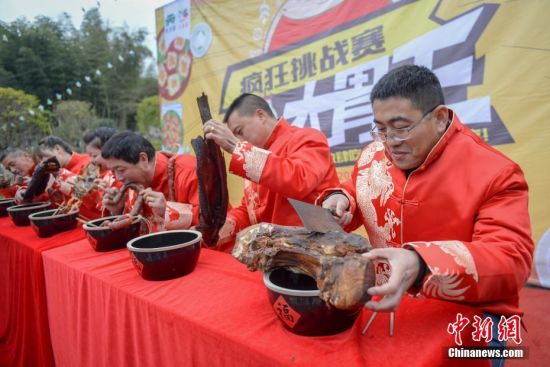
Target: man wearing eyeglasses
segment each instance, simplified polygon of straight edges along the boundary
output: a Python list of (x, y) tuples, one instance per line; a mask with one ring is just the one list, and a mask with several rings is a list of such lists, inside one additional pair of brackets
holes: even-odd
[(348, 232), (364, 225), (374, 249), (366, 256), (373, 260), (383, 260), (391, 266), (391, 274), (387, 282), (369, 289), (369, 294), (383, 296), (381, 300), (368, 302), (367, 307), (377, 311), (390, 311), (396, 308), (405, 292), (469, 304), (478, 307), (486, 313), (506, 316), (522, 314), (518, 306), (518, 293), (528, 277), (532, 260), (533, 246), (528, 208), (528, 188), (520, 167), (481, 139), (461, 122), (458, 116), (445, 105), (441, 86), (436, 76), (426, 67), (408, 65), (393, 70), (380, 79), (372, 90), (371, 99), (374, 117), (372, 135), (374, 141), (365, 148), (356, 163), (350, 180), (335, 189), (326, 190), (317, 201), (331, 210)]

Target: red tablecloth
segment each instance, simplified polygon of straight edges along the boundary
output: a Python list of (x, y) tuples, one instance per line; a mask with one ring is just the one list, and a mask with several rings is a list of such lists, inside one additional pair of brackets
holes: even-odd
[(283, 328), (270, 306), (260, 273), (252, 273), (227, 254), (203, 249), (196, 269), (192, 274), (175, 280), (156, 282), (142, 280), (132, 265), (126, 249), (108, 253), (95, 253), (85, 239), (73, 244), (48, 251), (43, 254), (51, 334), (57, 366), (164, 366), (377, 366), (400, 365), (415, 366), (458, 365), (482, 363), (487, 366), (487, 361), (445, 359), (446, 347), (455, 346), (452, 336), (446, 332), (449, 323), (455, 321), (458, 312), (471, 319), (474, 310), (455, 304), (433, 300), (405, 299), (396, 314), (395, 337), (388, 337), (388, 314), (380, 314), (364, 337), (359, 334), (371, 313), (365, 310), (352, 329), (334, 336), (324, 337), (305, 337), (294, 335)]
[(81, 228), (59, 234), (47, 239), (40, 239), (30, 227), (16, 227), (9, 218), (0, 218), (0, 366), (53, 366), (54, 362), (48, 325), (43, 267), (41, 256), (42, 251), (58, 247), (83, 238), (85, 234)]

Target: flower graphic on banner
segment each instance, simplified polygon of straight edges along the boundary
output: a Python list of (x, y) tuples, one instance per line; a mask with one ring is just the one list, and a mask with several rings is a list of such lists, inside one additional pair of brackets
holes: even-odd
[(182, 106), (178, 103), (173, 105), (167, 105), (163, 106), (162, 117), (162, 124), (161, 129), (163, 138), (162, 143), (163, 149), (165, 149), (174, 152), (178, 152), (183, 144), (183, 131), (182, 110)]
[(158, 81), (159, 92), (161, 96), (169, 100), (173, 100), (182, 95), (188, 83), (190, 76), (193, 57), (190, 48), (190, 43), (188, 39), (180, 37), (175, 37), (167, 48), (165, 44), (164, 28), (157, 38), (158, 52), (158, 70), (159, 74)]

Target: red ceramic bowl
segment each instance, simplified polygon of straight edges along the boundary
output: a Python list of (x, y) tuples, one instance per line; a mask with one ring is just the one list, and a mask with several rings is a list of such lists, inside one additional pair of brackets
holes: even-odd
[(75, 210), (71, 212), (53, 215), (58, 209), (52, 209), (34, 213), (28, 216), (31, 223), (31, 226), (40, 238), (50, 237), (61, 232), (73, 229), (77, 226), (77, 217), (79, 213), (79, 210)]
[(147, 280), (165, 280), (180, 277), (191, 273), (194, 269), (198, 260), (201, 246), (200, 242), (202, 235), (200, 232), (192, 230), (175, 230), (169, 231), (153, 233), (136, 238), (128, 242), (127, 246), (130, 252), (132, 261), (138, 271), (143, 278)]
[(87, 234), (87, 238), (94, 250), (100, 252), (110, 251), (125, 248), (129, 240), (131, 240), (141, 235), (141, 222), (137, 217), (129, 227), (116, 230), (113, 230), (107, 227), (101, 227), (102, 223), (107, 220), (111, 221), (120, 216), (111, 216), (109, 217), (105, 217), (90, 221), (84, 224), (83, 227)]
[(13, 198), (9, 198), (7, 199), (1, 199), (0, 202), (0, 217), (4, 217), (8, 215), (7, 208), (12, 206), (16, 206), (15, 201)]
[(360, 313), (361, 307), (355, 310), (342, 310), (334, 308), (319, 297), (320, 292), (316, 285), (315, 279), (303, 274), (294, 273), (284, 268), (279, 268), (264, 274), (264, 282), (267, 287), (269, 299), (276, 314), (286, 329), (296, 334), (308, 336), (318, 336), (331, 335), (345, 331), (352, 326)]
[(26, 226), (30, 225), (29, 215), (38, 212), (46, 210), (50, 208), (50, 202), (36, 202), (34, 203), (30, 203), (12, 206), (7, 209), (9, 215), (16, 226)]

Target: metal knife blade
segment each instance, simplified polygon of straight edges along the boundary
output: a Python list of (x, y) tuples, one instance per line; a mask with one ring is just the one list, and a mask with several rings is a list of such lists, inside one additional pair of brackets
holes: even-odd
[(288, 200), (295, 210), (306, 228), (313, 231), (324, 233), (331, 231), (343, 231), (342, 227), (337, 223), (328, 209), (318, 206), (313, 205), (308, 203), (289, 198)]

